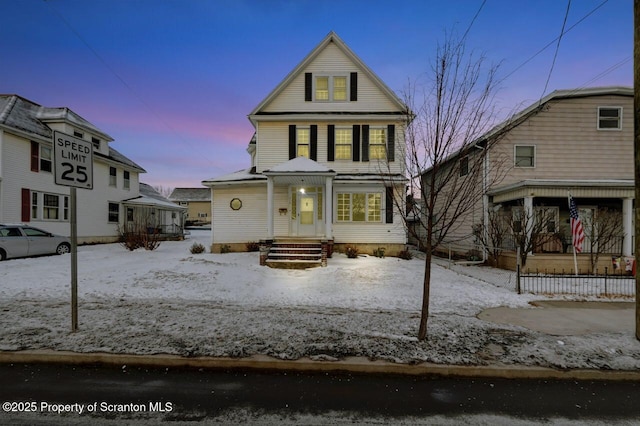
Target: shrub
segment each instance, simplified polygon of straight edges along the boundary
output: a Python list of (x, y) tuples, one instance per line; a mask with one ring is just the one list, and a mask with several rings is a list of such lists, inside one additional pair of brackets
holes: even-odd
[(408, 249), (404, 249), (398, 253), (398, 257), (405, 260), (410, 260), (414, 257)]
[(348, 258), (357, 258), (358, 254), (358, 248), (354, 246), (349, 245), (345, 247), (346, 254)]
[(157, 228), (145, 226), (146, 225), (142, 222), (133, 221), (123, 226), (118, 227), (118, 242), (129, 251), (133, 251), (139, 248), (152, 251), (159, 247), (161, 242), (160, 235)]
[(384, 258), (385, 256), (385, 248), (383, 247), (378, 247), (377, 249), (373, 250), (373, 255), (379, 258)]
[(260, 247), (258, 242), (252, 241), (246, 243), (246, 248), (248, 252), (258, 252)]
[(224, 254), (232, 252), (231, 251), (231, 247), (227, 244), (225, 244), (220, 247), (220, 253)]
[(200, 243), (195, 242), (190, 248), (190, 252), (193, 254), (198, 254), (203, 253), (206, 251), (205, 246)]

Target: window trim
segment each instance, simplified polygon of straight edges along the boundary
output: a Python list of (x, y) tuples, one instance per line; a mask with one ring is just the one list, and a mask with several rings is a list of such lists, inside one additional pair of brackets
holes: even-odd
[[(514, 168), (520, 168), (529, 169), (536, 168), (537, 150), (536, 145), (530, 145), (521, 144), (517, 145), (514, 145), (513, 160)], [(517, 148), (520, 147), (533, 147), (533, 152), (532, 165), (518, 165), (517, 157)]]
[[(318, 74), (313, 74), (312, 88), (313, 100), (314, 102), (329, 103), (337, 103), (350, 102), (351, 84), (350, 73), (342, 74), (344, 73), (332, 74), (320, 73)], [(319, 78), (327, 78), (327, 99), (318, 99), (317, 92), (317, 83)], [(345, 82), (344, 99), (335, 99), (335, 78), (343, 78)]]
[[(388, 156), (387, 155), (387, 148), (388, 130), (386, 126), (369, 126), (369, 138), (368, 142), (369, 160), (373, 160), (386, 161)], [(374, 131), (382, 131), (382, 137), (381, 142), (377, 143), (372, 143), (372, 136)], [(373, 155), (374, 151), (373, 147), (381, 147), (382, 154), (381, 156)]]
[[(334, 161), (353, 161), (353, 127), (336, 127), (334, 131)], [(348, 134), (349, 142), (347, 143), (338, 143), (338, 131), (344, 132)], [(339, 145), (341, 147), (348, 146), (348, 156), (342, 159), (338, 154), (339, 150), (338, 149)]]
[[(311, 130), (310, 126), (296, 126), (296, 130), (295, 134), (296, 138), (295, 142), (296, 152), (296, 158), (302, 156), (309, 159), (311, 158)], [(300, 143), (300, 131), (306, 131), (307, 135), (307, 143)], [(307, 155), (300, 154), (300, 146), (306, 146), (307, 150)]]
[[(120, 209), (120, 204), (116, 202), (113, 202), (109, 201), (108, 204), (108, 223), (119, 223)], [(112, 205), (117, 207), (117, 213), (116, 211), (111, 209)], [(115, 219), (117, 220), (113, 220), (113, 218), (112, 214), (116, 214)]]
[[(348, 223), (363, 224), (367, 223), (376, 224), (384, 224), (383, 218), (385, 217), (383, 213), (386, 209), (384, 192), (375, 191), (369, 192), (355, 191), (340, 191), (335, 193), (334, 211), (334, 215), (336, 223)], [(353, 218), (353, 194), (364, 195), (364, 221), (355, 221)], [(371, 214), (369, 211), (369, 200), (371, 195), (375, 196), (375, 195), (379, 196), (380, 202), (380, 208), (377, 215), (377, 220), (370, 220)], [(348, 195), (348, 202), (347, 206), (348, 210), (348, 219), (340, 218), (344, 216), (345, 210), (341, 213), (339, 210), (339, 200), (343, 195)]]
[[(113, 166), (109, 166), (109, 186), (112, 187), (117, 187), (117, 168)], [(112, 175), (112, 170), (115, 173), (113, 174)]]
[[(623, 110), (623, 106), (597, 106), (597, 118), (596, 120), (597, 130), (602, 131), (622, 131)], [(618, 110), (618, 115), (617, 122), (618, 126), (614, 128), (600, 127), (601, 119), (600, 111), (605, 109), (612, 110)], [(612, 121), (614, 120), (609, 120)]]

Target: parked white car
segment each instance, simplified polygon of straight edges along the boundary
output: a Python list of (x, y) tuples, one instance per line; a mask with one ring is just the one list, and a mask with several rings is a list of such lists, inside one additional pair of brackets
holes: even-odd
[(41, 229), (22, 224), (0, 224), (0, 261), (7, 259), (13, 258), (35, 256), (49, 254), (62, 254), (69, 253), (71, 248), (70, 239), (67, 237), (55, 235)]

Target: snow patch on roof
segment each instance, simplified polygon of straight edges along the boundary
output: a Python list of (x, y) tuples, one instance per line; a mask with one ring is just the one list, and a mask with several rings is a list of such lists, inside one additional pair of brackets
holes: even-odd
[(265, 170), (265, 173), (334, 173), (334, 171), (319, 163), (305, 157), (298, 157), (277, 165), (268, 170)]

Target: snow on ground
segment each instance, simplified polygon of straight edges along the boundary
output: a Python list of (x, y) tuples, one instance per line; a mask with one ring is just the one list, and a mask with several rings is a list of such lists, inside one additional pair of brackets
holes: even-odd
[(181, 242), (163, 242), (157, 250), (129, 252), (117, 244), (79, 247), (78, 264), (79, 331), (70, 333), (70, 255), (11, 260), (0, 263), (0, 350), (42, 349), (139, 354), (165, 353), (186, 356), (225, 356), (240, 357), (262, 354), (288, 360), (306, 356), (327, 359), (357, 356), (407, 363), (422, 362), (483, 365), (496, 363), (576, 368), (640, 369), (640, 344), (631, 333), (601, 334), (563, 337), (562, 342), (555, 337), (520, 327), (489, 323), (476, 317), (483, 309), (499, 306), (530, 308), (529, 302), (544, 297), (516, 294), (507, 273), (489, 268), (466, 266), (462, 274), (436, 264), (433, 269), (428, 340), (422, 343), (416, 340), (422, 294), (423, 260), (367, 257), (351, 259), (336, 253), (325, 268), (302, 270), (281, 270), (258, 266), (258, 253), (190, 254), (189, 247), (196, 241), (208, 246), (209, 232), (193, 230), (191, 238)]

